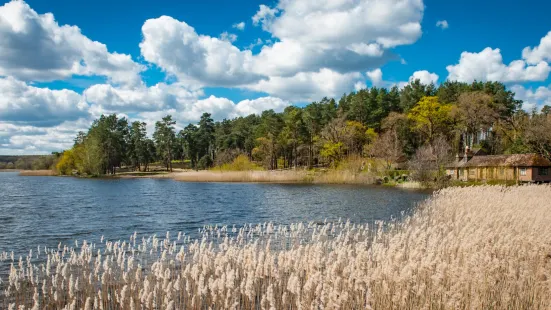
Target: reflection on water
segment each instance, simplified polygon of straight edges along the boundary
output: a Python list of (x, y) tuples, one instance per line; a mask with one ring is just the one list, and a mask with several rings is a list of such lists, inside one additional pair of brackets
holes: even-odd
[(297, 222), (349, 219), (354, 222), (362, 222), (387, 219), (399, 216), (401, 212), (411, 210), (415, 203), (425, 199), (429, 193), (381, 187), (318, 185), (244, 184), (220, 183), (186, 183), (160, 179), (86, 179), (51, 177), (21, 177), (14, 173), (0, 173), (0, 252), (13, 250), (17, 253), (24, 253), (37, 245), (55, 247), (59, 242), (68, 243), (75, 239), (98, 241), (102, 235), (111, 240), (126, 239), (135, 231), (141, 234), (163, 234), (167, 231), (177, 232), (181, 231), (193, 235), (204, 225), (242, 225), (248, 223), (272, 222), (282, 224)]

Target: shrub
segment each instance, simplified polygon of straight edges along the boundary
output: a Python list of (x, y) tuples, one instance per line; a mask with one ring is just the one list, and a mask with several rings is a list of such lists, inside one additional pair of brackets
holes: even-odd
[(230, 164), (239, 156), (244, 154), (238, 150), (232, 149), (228, 149), (230, 150), (225, 150), (216, 154), (216, 157), (214, 163), (215, 166), (221, 166), (225, 164)]
[(67, 150), (63, 152), (63, 154), (60, 159), (56, 165), (56, 170), (62, 175), (71, 175), (74, 169), (76, 169), (76, 165), (73, 151), (71, 150)]
[(263, 168), (250, 161), (248, 157), (245, 155), (239, 155), (230, 163), (225, 164), (221, 165), (216, 168), (217, 169), (224, 171), (244, 171), (259, 170), (263, 170)]

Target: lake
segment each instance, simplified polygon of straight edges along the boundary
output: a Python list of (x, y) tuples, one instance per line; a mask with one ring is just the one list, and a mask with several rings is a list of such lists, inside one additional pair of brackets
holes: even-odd
[(96, 242), (103, 235), (110, 240), (128, 239), (136, 230), (140, 235), (158, 234), (163, 235), (168, 231), (175, 233), (180, 231), (193, 235), (204, 225), (233, 225), (240, 226), (244, 224), (270, 222), (281, 224), (287, 223), (347, 219), (356, 222), (370, 222), (376, 220), (387, 220), (409, 211), (419, 202), (427, 198), (430, 193), (423, 191), (402, 190), (394, 188), (369, 186), (272, 184), (226, 183), (187, 183), (164, 179), (84, 179), (65, 177), (42, 177), (20, 176), (16, 173), (4, 172), (0, 174), (0, 251), (12, 251), (23, 254), (39, 246), (55, 247), (59, 242), (71, 243), (76, 239)]

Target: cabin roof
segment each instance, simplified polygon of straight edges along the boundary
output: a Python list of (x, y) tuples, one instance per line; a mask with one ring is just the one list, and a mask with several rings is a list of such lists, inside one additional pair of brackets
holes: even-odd
[(509, 155), (497, 155), (475, 156), (466, 163), (460, 163), (455, 167), (551, 167), (551, 161), (539, 155), (535, 154), (513, 154)]

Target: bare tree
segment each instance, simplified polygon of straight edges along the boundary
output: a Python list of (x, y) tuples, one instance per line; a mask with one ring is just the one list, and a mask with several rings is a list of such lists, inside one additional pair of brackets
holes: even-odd
[(543, 114), (537, 114), (532, 116), (524, 134), (524, 138), (526, 143), (533, 151), (550, 160), (551, 160), (551, 114), (541, 113)]
[(369, 153), (371, 156), (385, 160), (386, 165), (386, 169), (390, 169), (395, 162), (402, 156), (403, 156), (402, 145), (401, 141), (398, 138), (393, 131), (386, 131), (377, 138), (374, 143), (370, 145), (369, 149)]
[(438, 187), (442, 187), (446, 185), (448, 179), (445, 172), (446, 165), (451, 162), (451, 152), (450, 154), (451, 147), (445, 138), (439, 135), (434, 141), (432, 145), (428, 144), (424, 145), (417, 150), (413, 158), (409, 161), (408, 166), (411, 171), (413, 179), (427, 185), (434, 185)]

